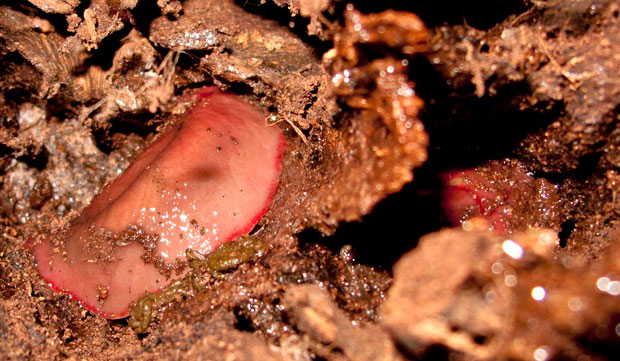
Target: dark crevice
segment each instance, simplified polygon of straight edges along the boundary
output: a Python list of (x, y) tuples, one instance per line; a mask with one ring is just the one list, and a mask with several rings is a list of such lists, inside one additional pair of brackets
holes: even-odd
[(109, 324), (112, 325), (122, 327), (128, 327), (128, 318), (120, 318), (122, 319), (118, 319), (108, 320)]
[(561, 225), (561, 229), (558, 235), (559, 239), (559, 245), (561, 248), (565, 248), (567, 246), (567, 242), (570, 237), (574, 231), (575, 229), (576, 224), (574, 220), (569, 219), (569, 220), (564, 221)]
[(429, 60), (422, 56), (412, 58), (410, 75), (416, 84), (416, 90), (426, 105), (420, 117), (426, 128), (431, 140), (428, 163), (432, 163), (431, 169), (436, 173), (449, 169), (459, 169), (476, 166), (490, 160), (514, 157), (514, 151), (527, 135), (540, 131), (558, 118), (563, 110), (563, 104), (540, 104), (535, 108), (521, 111), (523, 98), (532, 91), (526, 81), (509, 83), (497, 88), (497, 95), (479, 98), (465, 89), (461, 89), (464, 93), (458, 94), (447, 85), (447, 81), (441, 77)]
[[(421, 358), (416, 356), (415, 360), (416, 359), (423, 361), (447, 360), (450, 360), (450, 351), (445, 345), (435, 344), (437, 345), (432, 345), (427, 348), (425, 354)], [(456, 358), (459, 359), (461, 358)]]
[(396, 10), (415, 12), (425, 22), (428, 27), (433, 27), (448, 24), (466, 24), (481, 30), (487, 30), (499, 23), (503, 21), (509, 16), (515, 14), (520, 14), (527, 10), (526, 2), (522, 0), (506, 0), (502, 1), (488, 0), (459, 1), (451, 2), (436, 1), (432, 2), (424, 1), (400, 1), (396, 0), (378, 1), (369, 1), (359, 0), (354, 2), (355, 7), (365, 13), (378, 12), (388, 8)]
[(263, 228), (263, 226), (259, 224), (256, 224), (248, 234), (249, 235), (258, 235), (261, 231)]
[(44, 324), (42, 320), (41, 313), (37, 310), (36, 310), (33, 315), (33, 316), (35, 323), (36, 324), (40, 326), (44, 326)]
[[(59, 120), (63, 120), (75, 118), (79, 115), (79, 109), (83, 106), (75, 102), (71, 102), (62, 96), (56, 96), (52, 98), (45, 101), (45, 109), (47, 116), (46, 118), (49, 120), (56, 118)], [(97, 100), (92, 100), (92, 104), (89, 105), (94, 104)]]
[[(28, 16), (35, 16), (46, 19), (54, 28), (57, 33), (65, 37), (73, 35), (67, 31), (67, 22), (64, 14), (46, 13), (33, 5), (26, 0), (19, 0), (17, 1), (5, 1), (0, 5), (7, 6)], [(39, 32), (39, 29), (32, 29), (36, 32)], [(91, 1), (86, 1), (84, 2), (88, 3)]]
[(135, 27), (144, 37), (148, 39), (150, 34), (150, 25), (153, 20), (161, 15), (161, 11), (156, 2), (154, 1), (139, 1), (137, 5), (131, 12), (133, 17), (135, 21)]
[(100, 150), (109, 155), (111, 151), (118, 149), (119, 145), (115, 144), (113, 134), (121, 134), (125, 135), (136, 134), (142, 138), (146, 138), (151, 134), (155, 132), (156, 124), (151, 121), (154, 116), (150, 113), (142, 113), (140, 114), (133, 114), (129, 117), (123, 117), (111, 122), (111, 128), (92, 128), (92, 132), (95, 143)]
[[(255, 96), (253, 87), (249, 84), (244, 82), (235, 81), (237, 82), (228, 82), (224, 80), (223, 82), (227, 83), (229, 87), (226, 90), (227, 92), (239, 95), (247, 95), (254, 96), (260, 99), (261, 95), (261, 94), (256, 95)], [(252, 77), (247, 78), (252, 80)]]
[(596, 330), (590, 330), (586, 332), (577, 340), (582, 347), (587, 351), (583, 354), (589, 354), (594, 356), (594, 358), (599, 357), (602, 359), (612, 360), (617, 359), (620, 352), (620, 342), (618, 342), (618, 330), (620, 323), (620, 314), (616, 313), (611, 315), (610, 315), (605, 324), (603, 323), (598, 326)]
[[(11, 52), (7, 54), (2, 54), (2, 66), (0, 66), (0, 80), (5, 82), (6, 86), (2, 90), (5, 102), (17, 108), (21, 104), (25, 102), (37, 103), (37, 98), (36, 94), (39, 88), (41, 81), (41, 76), (36, 69), (17, 52)], [(32, 74), (31, 80), (33, 84), (23, 82), (24, 79), (16, 78), (15, 74), (23, 71), (22, 67), (27, 68)], [(6, 45), (2, 43), (0, 38), (0, 49), (6, 48)], [(2, 117), (7, 116), (4, 113)]]
[(47, 166), (48, 160), (48, 153), (46, 149), (42, 148), (41, 149), (35, 150), (30, 151), (26, 154), (17, 158), (20, 161), (24, 163), (30, 167), (34, 168), (40, 171), (44, 170)]
[(542, 178), (548, 181), (553, 184), (559, 184), (563, 182), (568, 176), (566, 173), (562, 172), (534, 172), (534, 177), (537, 178)]
[(101, 67), (105, 71), (109, 70), (113, 64), (114, 56), (121, 45), (123, 40), (130, 32), (132, 28), (131, 26), (126, 26), (119, 30), (114, 32), (106, 37), (99, 43), (97, 48), (90, 51), (89, 57), (85, 60), (83, 65), (77, 70), (75, 75), (79, 75), (79, 72), (85, 73), (92, 65)]
[(580, 181), (584, 181), (589, 178), (594, 174), (597, 167), (603, 154), (602, 152), (594, 152), (581, 156), (578, 160), (578, 167), (572, 172), (572, 176), (575, 180)]
[(472, 339), (475, 344), (479, 345), (483, 345), (487, 343), (488, 339), (488, 338), (482, 335), (474, 335)]
[(236, 321), (234, 325), (235, 329), (240, 330), (238, 331), (252, 332), (256, 331), (251, 318), (245, 315), (241, 308), (242, 307), (237, 307), (234, 309), (234, 313), (236, 320)]
[(75, 336), (69, 336), (63, 341), (65, 345), (68, 345), (74, 342), (80, 340)]
[(0, 143), (0, 157), (3, 157), (9, 155), (13, 153), (13, 149), (9, 147), (4, 144)]
[(380, 201), (370, 214), (364, 216), (361, 222), (343, 222), (332, 236), (322, 237), (317, 230), (307, 229), (298, 235), (299, 241), (303, 243), (321, 243), (336, 255), (344, 245), (351, 245), (355, 254), (355, 261), (367, 265), (390, 271), (393, 265), (402, 255), (416, 246), (419, 238), (423, 235), (437, 230), (447, 225), (442, 219), (439, 203), (441, 186), (435, 174), (431, 171), (427, 171), (425, 166), (414, 171), (417, 177), (412, 183), (408, 184), (398, 193), (391, 195)]
[(563, 172), (535, 172), (534, 176), (543, 178), (554, 184), (559, 184), (568, 179), (572, 179), (578, 182), (582, 182), (592, 177), (596, 172), (603, 154), (602, 152), (592, 152), (594, 153), (589, 153), (582, 156), (578, 159), (576, 168), (571, 170), (567, 170)]

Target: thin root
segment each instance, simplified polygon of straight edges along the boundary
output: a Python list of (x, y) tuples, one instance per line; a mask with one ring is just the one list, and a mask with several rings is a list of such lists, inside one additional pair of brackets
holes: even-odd
[[(284, 119), (294, 130), (304, 143), (304, 144), (308, 144), (308, 142), (307, 137), (303, 133), (299, 127), (291, 120), (289, 119)], [(265, 125), (268, 126), (273, 126), (283, 121), (282, 119), (275, 121), (268, 121), (266, 116), (265, 121)]]

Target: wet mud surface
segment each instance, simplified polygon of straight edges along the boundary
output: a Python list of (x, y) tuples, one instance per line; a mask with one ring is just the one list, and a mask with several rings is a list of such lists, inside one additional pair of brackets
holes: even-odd
[[(613, 359), (620, 349), (620, 277), (617, 193), (620, 189), (620, 78), (620, 4), (606, 0), (473, 2), (469, 5), (348, 2), (324, 0), (223, 1), (175, 0), (27, 0), (0, 3), (0, 359), (115, 359), (366, 360), (444, 359), (586, 360)], [(24, 247), (28, 237), (61, 231), (103, 187), (121, 174), (175, 119), (193, 106), (188, 94), (211, 84), (238, 96), (264, 112), (266, 126), (279, 127), (287, 140), (278, 187), (269, 209), (251, 233), (255, 243), (230, 243), (212, 255), (188, 255), (190, 273), (159, 294), (146, 295), (133, 309), (129, 319), (107, 320), (91, 313), (67, 295), (55, 292), (39, 278), (31, 251)]]

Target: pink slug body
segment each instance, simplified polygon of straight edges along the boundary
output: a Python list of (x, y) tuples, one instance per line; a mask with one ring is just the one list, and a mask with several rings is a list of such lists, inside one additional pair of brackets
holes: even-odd
[(70, 294), (82, 302), (83, 306), (107, 318), (115, 319), (128, 316), (128, 306), (147, 292), (157, 292), (180, 274), (171, 271), (175, 262), (184, 259), (187, 247), (202, 253), (208, 253), (220, 245), (250, 231), (267, 210), (277, 187), (285, 141), (279, 128), (265, 126), (263, 114), (234, 96), (211, 87), (198, 90), (193, 94), (200, 99), (137, 158), (131, 166), (95, 198), (58, 238), (38, 239), (32, 247), (40, 275), (56, 289)]

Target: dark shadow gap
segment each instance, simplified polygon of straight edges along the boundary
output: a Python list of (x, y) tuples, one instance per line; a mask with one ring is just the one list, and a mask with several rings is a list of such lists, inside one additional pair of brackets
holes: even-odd
[(300, 243), (321, 243), (337, 254), (343, 246), (348, 245), (352, 246), (356, 262), (386, 270), (391, 272), (392, 265), (406, 252), (416, 247), (419, 238), (425, 234), (438, 230), (443, 226), (447, 226), (441, 215), (440, 202), (440, 194), (441, 186), (434, 172), (428, 170), (423, 167), (415, 170), (416, 178), (412, 183), (408, 184), (399, 192), (391, 195), (380, 201), (370, 214), (364, 216), (361, 222), (343, 222), (332, 236), (323, 237), (316, 230), (310, 229), (304, 231), (298, 235)]
[(410, 76), (415, 81), (417, 94), (424, 100), (425, 107), (420, 116), (430, 137), (431, 143), (429, 147), (429, 162), (434, 164), (428, 167), (437, 173), (445, 170), (466, 168), (479, 165), (493, 159), (500, 159), (514, 156), (514, 151), (528, 134), (535, 133), (543, 129), (559, 117), (563, 109), (563, 104), (542, 104), (522, 110), (523, 100), (531, 91), (527, 82), (514, 82), (497, 89), (497, 95), (478, 97), (472, 93), (459, 94), (450, 88), (428, 59), (421, 55), (412, 58)]
[(158, 123), (152, 121), (154, 117), (152, 113), (146, 112), (142, 113), (136, 114), (128, 114), (110, 121), (111, 127), (109, 128), (98, 128), (98, 127), (91, 129), (95, 143), (100, 150), (109, 155), (114, 150), (119, 148), (119, 144), (116, 144), (113, 135), (117, 134), (126, 135), (135, 134), (144, 139), (145, 139), (151, 134), (155, 132)]
[(387, 8), (404, 11), (409, 11), (418, 15), (425, 23), (429, 27), (440, 26), (446, 24), (458, 25), (461, 24), (466, 24), (481, 30), (487, 30), (514, 14), (519, 14), (527, 10), (527, 7), (524, 0), (505, 0), (501, 1), (491, 0), (456, 1), (405, 1), (391, 0), (376, 2), (378, 1), (369, 1), (359, 0), (354, 2), (354, 6), (359, 10), (365, 13), (378, 12)]
[(152, 21), (161, 15), (161, 11), (156, 2), (154, 1), (139, 1), (137, 5), (131, 12), (133, 17), (135, 21), (135, 27), (144, 37), (148, 39), (150, 34), (150, 25)]
[(561, 224), (561, 229), (558, 235), (559, 241), (559, 246), (564, 249), (567, 245), (567, 241), (571, 236), (575, 229), (576, 225), (575, 221), (570, 219), (568, 219)]
[(577, 168), (566, 170), (562, 172), (535, 172), (535, 177), (540, 177), (545, 179), (552, 183), (559, 184), (568, 179), (572, 179), (580, 183), (585, 181), (590, 178), (593, 174), (597, 173), (597, 169), (603, 155), (603, 152), (592, 152), (594, 153), (589, 153), (582, 156), (577, 160)]
[(234, 313), (236, 320), (234, 327), (237, 330), (247, 332), (256, 332), (256, 329), (253, 324), (252, 318), (247, 316), (239, 306), (234, 309)]
[(44, 148), (37, 149), (28, 147), (27, 153), (16, 159), (24, 163), (28, 166), (36, 169), (39, 171), (43, 171), (47, 166), (49, 156), (48, 151)]

